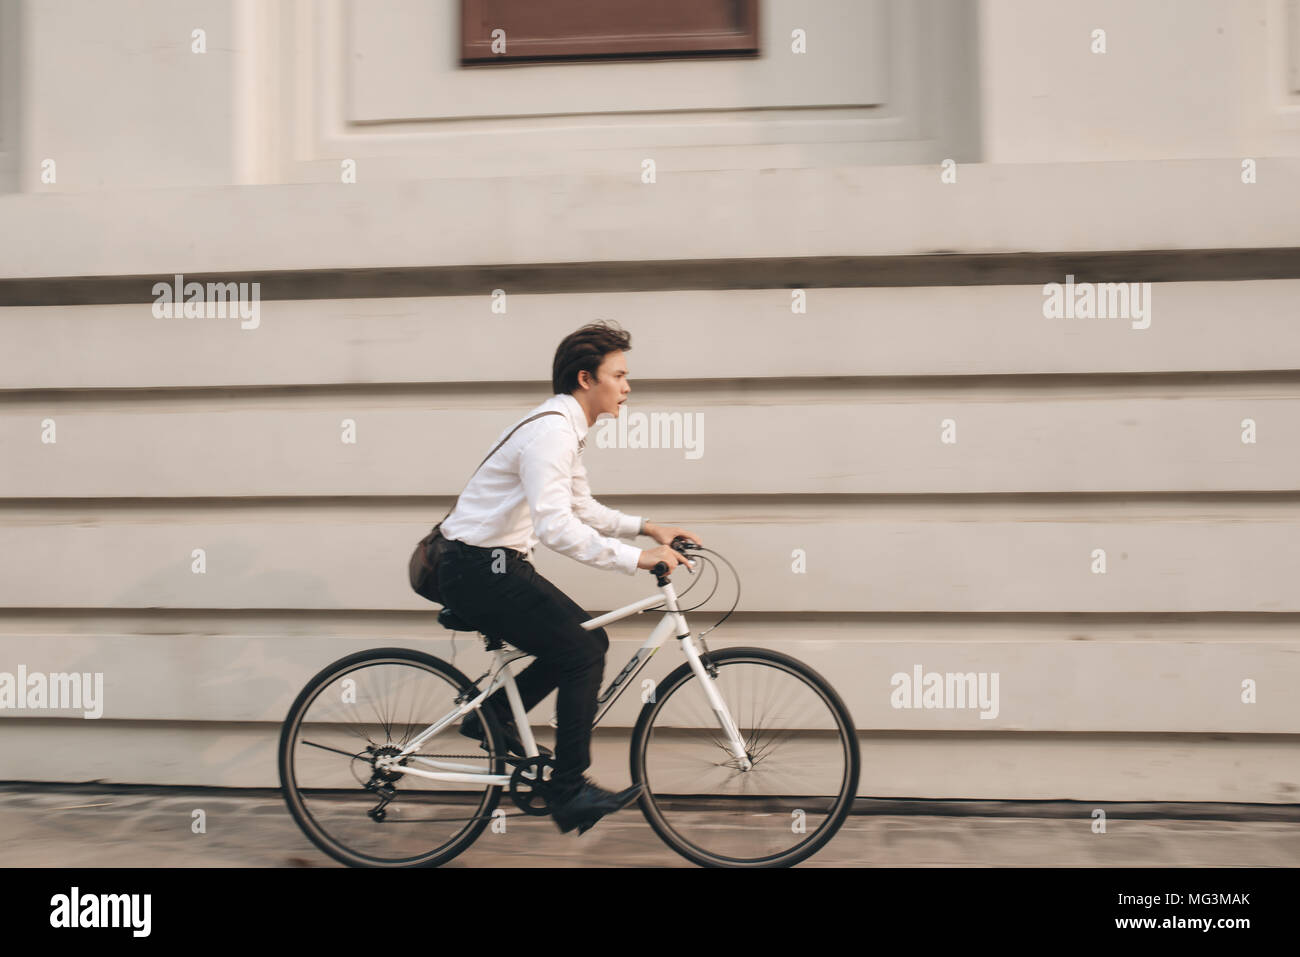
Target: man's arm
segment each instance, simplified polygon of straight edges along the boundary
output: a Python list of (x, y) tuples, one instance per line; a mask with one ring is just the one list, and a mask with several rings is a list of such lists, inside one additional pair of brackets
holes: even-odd
[(573, 510), (581, 521), (605, 535), (621, 538), (629, 538), (638, 534), (644, 534), (643, 518), (639, 516), (629, 515), (601, 504), (592, 497), (585, 468), (579, 458), (572, 483), (573, 499)]
[(574, 507), (573, 459), (577, 456), (576, 444), (572, 434), (562, 429), (550, 429), (538, 436), (521, 451), (519, 471), (537, 536), (548, 548), (593, 567), (635, 574), (642, 550), (611, 537), (602, 536), (598, 530), (580, 519)]
[(603, 505), (591, 496), (585, 468), (579, 458), (573, 483), (574, 501), (574, 510), (582, 521), (604, 534), (625, 538), (638, 534), (647, 535), (661, 544), (668, 544), (679, 535), (702, 545), (697, 535), (677, 526), (659, 526), (642, 516), (629, 515)]

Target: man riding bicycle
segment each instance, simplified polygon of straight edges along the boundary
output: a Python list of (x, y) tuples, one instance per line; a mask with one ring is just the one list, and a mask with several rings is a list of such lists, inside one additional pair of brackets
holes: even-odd
[[(583, 774), (590, 766), (590, 741), (609, 638), (603, 627), (586, 631), (580, 625), (592, 616), (536, 571), (528, 558), (537, 542), (585, 564), (630, 575), (664, 561), (669, 572), (687, 560), (669, 545), (678, 536), (703, 544), (697, 536), (678, 527), (664, 527), (601, 505), (591, 495), (581, 458), (590, 426), (603, 414), (615, 416), (630, 392), (625, 355), (632, 337), (617, 325), (602, 322), (585, 325), (562, 340), (553, 360), (552, 385), (555, 394), (529, 413), (540, 416), (515, 430), (473, 476), (440, 529), (449, 546), (439, 570), (440, 588), (448, 606), (479, 630), (537, 657), (516, 679), (525, 712), (558, 687), (555, 770), (550, 783), (551, 812), (561, 832), (587, 830), (605, 815), (626, 806), (639, 797), (641, 784), (617, 793), (601, 788)], [(509, 751), (524, 754), (503, 688), (484, 701), (501, 718)], [(461, 734), (483, 739), (479, 716), (470, 713), (462, 724)], [(644, 533), (660, 545), (643, 551), (618, 539)]]

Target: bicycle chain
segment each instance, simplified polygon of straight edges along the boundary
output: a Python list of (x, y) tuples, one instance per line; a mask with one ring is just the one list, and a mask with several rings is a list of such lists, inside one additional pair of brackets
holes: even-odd
[[(481, 820), (492, 820), (494, 816), (486, 816), (477, 815), (465, 818), (437, 818), (438, 823), (445, 823)], [(453, 754), (420, 754), (415, 756), (437, 758), (482, 758), (484, 753), (463, 755)], [(545, 814), (531, 813), (520, 811), (512, 813), (502, 813), (496, 817), (521, 817), (526, 816), (533, 817), (546, 816)], [(508, 785), (505, 790), (509, 793)], [(541, 760), (546, 760), (543, 756)]]
[(420, 753), (407, 756), (409, 757), (447, 758), (480, 759), (485, 756), (485, 752), (480, 751), (478, 754), (434, 754)]

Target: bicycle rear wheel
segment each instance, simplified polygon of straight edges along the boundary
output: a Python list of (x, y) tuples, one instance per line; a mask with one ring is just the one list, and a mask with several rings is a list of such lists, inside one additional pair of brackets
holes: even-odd
[(679, 854), (704, 867), (783, 867), (805, 860), (828, 842), (848, 815), (857, 787), (861, 757), (852, 718), (836, 693), (818, 673), (794, 658), (767, 649), (733, 647), (704, 655), (717, 671), (713, 680), (744, 742), (752, 768), (745, 772), (727, 749), (720, 723), (688, 662), (661, 681), (652, 702), (645, 704), (633, 734), (631, 766), (632, 781), (646, 784), (640, 805), (653, 830)]
[[(432, 867), (446, 862), (468, 847), (485, 828), (500, 798), (501, 786), (445, 782), (375, 767), (378, 756), (395, 754), (432, 724), (458, 707), (457, 696), (474, 686), (457, 668), (433, 656), (409, 649), (387, 648), (360, 652), (338, 660), (318, 673), (298, 695), (283, 724), (278, 754), (282, 792), (291, 815), (315, 846), (345, 865), (369, 867)], [(504, 737), (495, 716), (480, 709), (488, 750), (458, 733), (460, 721), (453, 721), (401, 763), (436, 771), (415, 757), (447, 761), (470, 773), (503, 773)]]

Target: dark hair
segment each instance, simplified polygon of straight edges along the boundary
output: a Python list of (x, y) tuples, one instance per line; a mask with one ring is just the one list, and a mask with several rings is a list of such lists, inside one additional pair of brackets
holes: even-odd
[(578, 373), (584, 370), (596, 377), (598, 368), (606, 355), (616, 351), (627, 351), (631, 349), (631, 335), (616, 323), (603, 320), (586, 325), (565, 337), (558, 346), (553, 363), (552, 386), (555, 393), (573, 393), (578, 387)]

